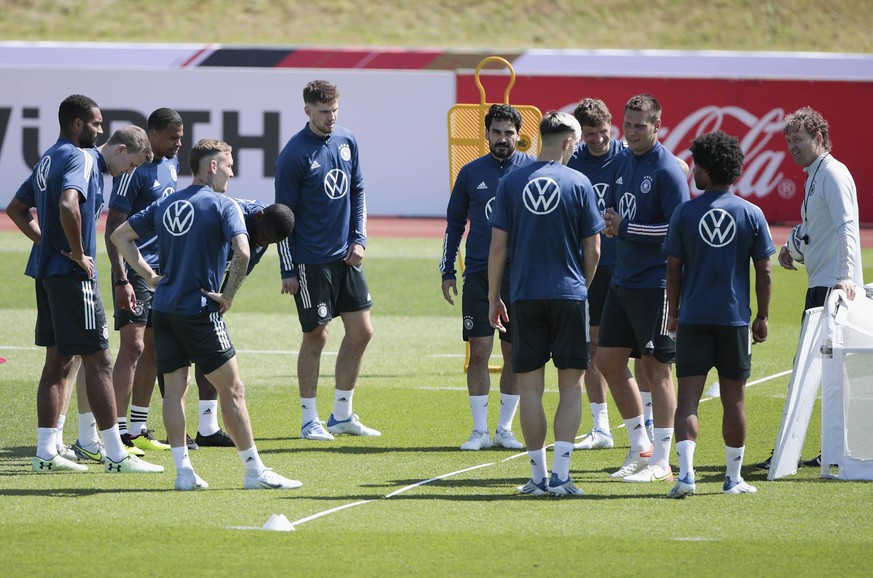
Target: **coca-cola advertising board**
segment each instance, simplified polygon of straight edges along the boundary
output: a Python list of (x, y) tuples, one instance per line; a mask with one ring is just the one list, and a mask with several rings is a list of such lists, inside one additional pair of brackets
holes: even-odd
[[(518, 75), (510, 93), (510, 103), (536, 106), (544, 112), (557, 109), (571, 112), (582, 97), (602, 98), (613, 114), (613, 137), (622, 137), (623, 106), (631, 96), (645, 92), (657, 97), (663, 109), (659, 140), (675, 154), (690, 164), (689, 142), (697, 135), (719, 129), (739, 138), (745, 154), (744, 174), (734, 188), (737, 193), (761, 207), (770, 223), (794, 223), (800, 221), (800, 209), (806, 175), (788, 153), (782, 131), (784, 114), (808, 105), (820, 112), (829, 122), (834, 156), (849, 167), (857, 187), (861, 223), (873, 223), (873, 201), (868, 190), (873, 178), (873, 167), (867, 147), (859, 145), (857, 130), (873, 99), (873, 82), (779, 80), (659, 78), (596, 78), (577, 76), (544, 76)], [(488, 102), (502, 102), (509, 78), (506, 74), (480, 76)], [(457, 83), (457, 102), (462, 103), (479, 103), (481, 98), (472, 74), (460, 74)], [(689, 174), (689, 185), (693, 194), (697, 193)]]

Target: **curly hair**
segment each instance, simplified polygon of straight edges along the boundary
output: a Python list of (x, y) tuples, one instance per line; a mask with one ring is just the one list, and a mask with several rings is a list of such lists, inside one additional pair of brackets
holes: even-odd
[(484, 119), (486, 130), (490, 130), (491, 125), (494, 120), (508, 120), (513, 122), (517, 131), (521, 131), (522, 121), (521, 114), (513, 106), (506, 104), (492, 104)]
[(799, 130), (803, 130), (813, 137), (817, 134), (821, 134), (823, 139), (822, 143), (826, 152), (831, 151), (832, 143), (829, 137), (829, 125), (822, 115), (810, 107), (807, 106), (785, 116), (784, 123), (783, 134)]
[(721, 131), (715, 131), (696, 137), (691, 143), (690, 149), (693, 161), (696, 165), (707, 171), (712, 183), (716, 185), (730, 185), (736, 182), (742, 174), (742, 168), (744, 160), (744, 155), (738, 139)]
[(604, 102), (600, 99), (584, 98), (579, 102), (574, 111), (573, 114), (581, 126), (599, 127), (605, 124), (610, 124), (612, 120), (612, 116)]

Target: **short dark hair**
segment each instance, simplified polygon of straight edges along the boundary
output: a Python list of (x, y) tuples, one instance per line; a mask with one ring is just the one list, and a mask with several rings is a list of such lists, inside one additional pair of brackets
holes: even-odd
[(257, 224), (258, 227), (263, 227), (264, 233), (271, 243), (280, 241), (290, 235), (293, 230), (295, 223), (295, 216), (292, 210), (288, 206), (279, 203), (275, 203), (268, 206), (263, 210), (264, 214), (262, 219)]
[(232, 147), (225, 142), (212, 139), (201, 139), (193, 147), (189, 155), (189, 167), (195, 176), (199, 174), (200, 165), (202, 160), (222, 153), (232, 154)]
[(305, 104), (331, 103), (339, 99), (340, 94), (336, 85), (324, 80), (315, 80), (306, 84), (303, 90), (303, 99)]
[(178, 112), (170, 108), (159, 108), (152, 112), (148, 119), (147, 127), (150, 132), (151, 130), (162, 131), (171, 125), (176, 126), (182, 126), (183, 122), (182, 118)]
[(611, 124), (612, 116), (604, 102), (600, 99), (588, 98), (584, 98), (579, 103), (574, 110), (573, 114), (581, 126), (599, 127), (604, 124)]
[(59, 123), (61, 129), (66, 129), (77, 119), (87, 122), (91, 119), (92, 109), (99, 108), (96, 102), (92, 99), (86, 96), (78, 94), (73, 94), (64, 99), (60, 105), (58, 113)]
[(831, 151), (832, 143), (829, 137), (829, 124), (820, 113), (807, 106), (785, 116), (784, 121), (783, 135), (790, 131), (803, 130), (813, 137), (820, 132), (823, 139), (822, 143), (825, 151)]
[(657, 99), (648, 93), (642, 93), (629, 99), (625, 106), (625, 113), (629, 110), (643, 112), (649, 114), (648, 119), (653, 124), (660, 120), (662, 109)]
[(492, 104), (484, 119), (486, 131), (490, 130), (491, 125), (494, 120), (507, 120), (512, 121), (515, 126), (516, 131), (520, 131), (522, 124), (522, 117), (518, 110), (509, 104)]
[(738, 139), (719, 130), (701, 135), (692, 140), (690, 147), (693, 162), (707, 172), (712, 183), (716, 185), (730, 185), (736, 182), (742, 174), (742, 168), (744, 160), (744, 155)]

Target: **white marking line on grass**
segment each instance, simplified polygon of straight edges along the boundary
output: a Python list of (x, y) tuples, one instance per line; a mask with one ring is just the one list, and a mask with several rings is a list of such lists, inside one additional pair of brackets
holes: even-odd
[[(237, 353), (247, 354), (262, 355), (298, 355), (300, 351), (294, 350), (258, 350), (236, 349)], [(337, 356), (338, 352), (330, 352), (326, 351), (322, 353), (322, 355), (331, 356)]]
[(390, 498), (406, 491), (432, 482), (459, 474), (478, 469), (495, 465), (496, 464), (492, 462), (471, 467), (431, 478), (405, 487), (395, 491), (385, 496), (385, 498)]
[[(404, 487), (386, 495), (383, 499), (387, 499), (400, 494), (411, 489), (442, 479), (477, 469), (496, 465), (492, 462), (441, 475), (413, 484)], [(292, 522), (291, 525), (296, 528), (298, 525), (338, 512), (353, 507), (370, 503), (376, 500), (364, 500), (347, 504), (326, 510)]]
[(722, 540), (720, 538), (698, 537), (677, 537), (672, 539), (675, 541), (680, 541), (701, 542), (717, 542)]
[(12, 346), (0, 345), (0, 351), (5, 350), (12, 350), (29, 351), (43, 349), (42, 347), (30, 346)]
[(369, 503), (375, 500), (363, 500), (361, 501), (355, 502), (336, 507), (331, 509), (320, 512), (293, 522), (291, 524), (294, 528), (298, 525), (342, 510)]
[[(792, 370), (788, 370), (779, 373), (770, 375), (765, 377), (751, 382), (747, 382), (745, 387), (748, 388), (752, 386), (784, 376), (792, 373)], [(700, 403), (702, 403), (714, 399), (718, 399), (715, 397), (709, 397), (701, 399)], [(619, 425), (614, 429), (620, 429), (625, 427), (623, 423)]]

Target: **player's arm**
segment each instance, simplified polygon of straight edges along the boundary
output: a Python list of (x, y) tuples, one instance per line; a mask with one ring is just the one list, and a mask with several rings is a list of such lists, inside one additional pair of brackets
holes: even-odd
[(352, 147), (354, 157), (349, 198), (350, 206), (350, 215), (351, 221), (349, 231), (350, 231), (349, 246), (345, 261), (350, 266), (359, 266), (363, 258), (366, 245), (366, 198), (364, 184), (359, 162), (357, 142), (353, 140)]
[(140, 236), (132, 226), (129, 221), (125, 221), (116, 228), (111, 234), (109, 240), (118, 250), (121, 255), (143, 278), (147, 280), (152, 287), (156, 287), (161, 279), (144, 259), (135, 243)]
[(231, 240), (233, 255), (227, 269), (225, 286), (220, 293), (203, 290), (205, 295), (219, 304), (221, 314), (226, 313), (231, 307), (235, 295), (246, 279), (248, 263), (250, 258), (250, 248), (247, 234), (237, 234)]
[(74, 189), (66, 189), (60, 195), (59, 206), (60, 222), (71, 251), (61, 251), (64, 255), (73, 261), (86, 272), (89, 279), (93, 278), (95, 269), (93, 256), (85, 255), (82, 238), (82, 223), (79, 202), (80, 191)]
[(594, 278), (599, 261), (600, 255), (600, 232), (582, 239), (582, 248), (584, 272), (587, 284)]
[(770, 260), (769, 256), (765, 259), (754, 261), (755, 275), (755, 289), (757, 304), (757, 313), (755, 318), (752, 323), (752, 329), (753, 343), (759, 343), (765, 341), (768, 335), (768, 327), (769, 307), (771, 295), (771, 281)]
[(678, 319), (682, 281), (682, 274), (684, 261), (677, 257), (667, 256), (666, 279), (666, 295), (668, 307), (667, 314), (667, 332), (675, 334), (678, 328)]
[[(286, 205), (297, 214), (297, 207), (302, 170), (295, 167), (300, 160), (286, 157), (283, 153), (276, 164), (276, 176), (274, 181), (275, 193), (275, 202)], [(296, 263), (294, 261), (295, 245), (293, 231), (288, 237), (280, 241), (277, 245), (279, 258), (281, 281), (281, 294), (295, 295), (299, 290), (299, 282)]]
[(834, 195), (824, 195), (833, 222), (837, 224), (836, 234), (839, 240), (840, 254), (838, 261), (840, 270), (835, 288), (843, 290), (849, 299), (853, 300), (855, 296), (855, 286), (854, 281), (855, 271), (859, 264), (855, 262), (855, 249), (857, 245), (859, 233), (855, 215), (855, 190), (853, 182), (849, 179), (840, 178), (836, 175), (829, 175), (824, 178), (833, 181), (832, 186), (826, 186), (824, 190), (835, 190)]
[(41, 245), (41, 231), (38, 222), (31, 212), (31, 207), (16, 197), (13, 197), (6, 209), (6, 212), (9, 217), (18, 228), (24, 234), (37, 245)]
[(490, 324), (501, 332), (506, 332), (503, 322), (509, 322), (508, 311), (500, 296), (500, 290), (508, 253), (508, 232), (492, 226), (492, 235), (488, 261), (489, 299), (489, 318)]
[(134, 289), (127, 280), (124, 260), (115, 245), (111, 240), (111, 235), (119, 226), (127, 221), (128, 213), (111, 207), (108, 212), (105, 234), (105, 243), (112, 273), (114, 299), (118, 307), (126, 311), (132, 311), (136, 304), (136, 299)]
[(455, 265), (458, 256), (460, 244), (465, 230), (469, 212), (469, 196), (466, 192), (466, 167), (462, 167), (457, 177), (447, 205), (446, 216), (447, 223), (440, 266), (440, 271), (442, 278), (442, 283), (441, 287), (444, 299), (450, 304), (454, 304), (452, 293), (457, 296), (456, 272)]

